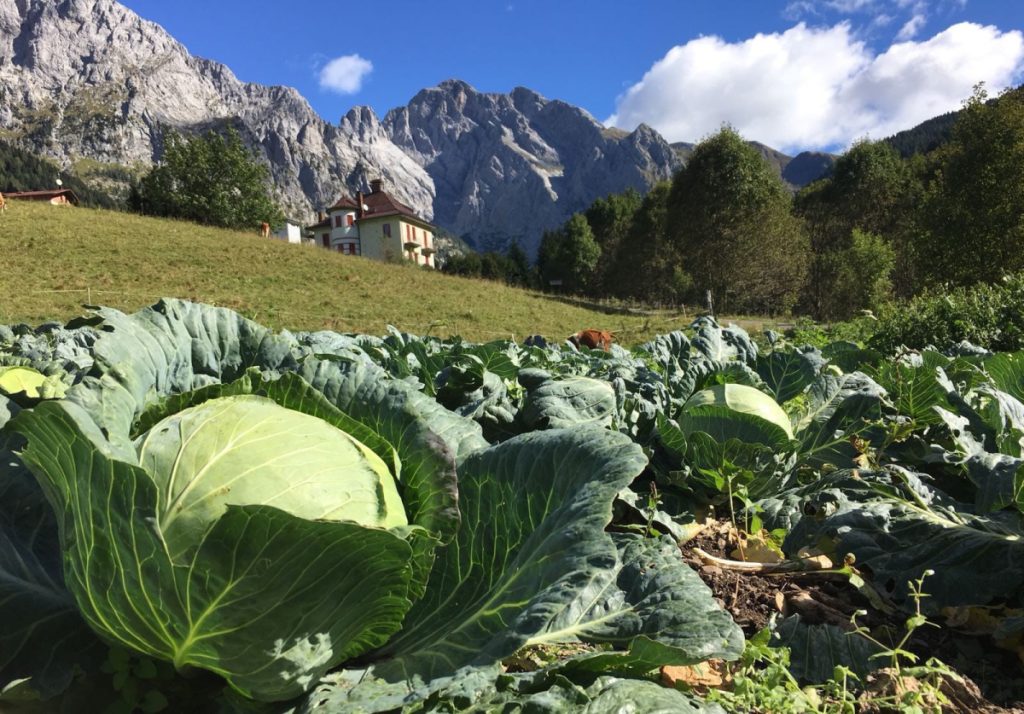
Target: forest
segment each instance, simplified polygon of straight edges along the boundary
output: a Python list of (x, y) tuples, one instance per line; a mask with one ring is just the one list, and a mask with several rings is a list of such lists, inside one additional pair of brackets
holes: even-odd
[(604, 197), (544, 236), (535, 266), (529, 267), (518, 250), (449, 260), (446, 271), (594, 298), (615, 298), (655, 305), (689, 304), (706, 306), (709, 295), (716, 312), (808, 315), (820, 320), (839, 320), (882, 309), (894, 301), (957, 287), (996, 283), (1024, 266), (1024, 89), (1009, 90), (992, 102), (981, 85), (957, 115), (945, 115), (890, 140), (860, 140), (839, 157), (832, 174), (793, 194), (738, 132), (727, 126), (698, 145), (685, 168), (644, 196), (634, 191)]

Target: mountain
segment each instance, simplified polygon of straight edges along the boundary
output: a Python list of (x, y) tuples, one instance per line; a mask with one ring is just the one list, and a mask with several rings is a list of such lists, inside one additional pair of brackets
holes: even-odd
[(645, 124), (630, 133), (606, 129), (584, 110), (560, 101), (551, 101), (526, 88), (517, 88), (509, 94), (480, 93), (464, 82), (452, 80), (418, 93), (407, 106), (391, 110), (382, 121), (389, 137), (429, 173), (436, 189), (434, 220), (459, 235), (469, 235), (476, 248), (500, 248), (515, 240), (532, 253), (541, 239), (537, 227), (548, 228), (561, 224), (574, 212), (587, 207), (595, 198), (632, 188), (645, 192), (654, 182), (669, 178), (682, 165), (669, 144)]
[[(954, 126), (960, 118), (964, 110), (960, 109), (937, 116), (927, 120), (914, 127), (897, 133), (884, 140), (895, 148), (902, 157), (907, 158), (917, 154), (927, 154), (944, 145), (951, 139)], [(1024, 84), (1008, 89), (1006, 94), (1020, 96), (1024, 91)], [(999, 103), (1003, 94), (997, 96), (986, 99), (986, 104), (993, 105)]]
[(902, 157), (907, 158), (913, 155), (929, 153), (948, 141), (951, 135), (953, 127), (960, 115), (960, 111), (954, 111), (930, 119), (910, 129), (905, 130), (885, 139)]
[[(833, 167), (837, 157), (830, 153), (804, 151), (792, 157), (757, 141), (746, 142), (757, 150), (773, 170), (777, 173), (793, 192), (829, 174)], [(695, 144), (684, 142), (676, 142), (671, 145), (680, 159), (685, 162), (693, 152)]]
[(838, 157), (833, 154), (821, 152), (804, 151), (791, 158), (783, 167), (781, 173), (783, 180), (793, 188), (798, 189), (830, 174)]
[[(230, 125), (268, 162), (279, 199), (287, 214), (307, 221), (342, 193), (366, 187), (370, 178), (383, 178), (387, 190), (429, 220), (478, 248), (502, 248), (515, 240), (532, 255), (544, 230), (557, 226), (599, 197), (632, 188), (644, 191), (659, 180), (667, 179), (683, 165), (684, 155), (644, 124), (631, 133), (604, 127), (584, 110), (520, 87), (507, 94), (479, 92), (464, 82), (452, 80), (418, 93), (406, 106), (391, 110), (382, 120), (368, 107), (354, 107), (336, 125), (323, 120), (295, 89), (242, 82), (224, 65), (196, 57), (158, 25), (145, 20), (113, 0), (0, 0), (0, 139), (34, 151), (108, 191), (124, 191), (131, 172), (139, 174), (159, 158), (168, 130), (192, 133)], [(764, 147), (783, 172), (796, 160)]]
[(65, 166), (85, 165), (86, 173), (103, 175), (106, 169), (123, 165), (144, 169), (158, 157), (168, 128), (191, 133), (231, 123), (239, 130), (246, 142), (267, 158), (286, 213), (309, 219), (316, 208), (333, 203), (345, 188), (355, 188), (366, 175), (382, 176), (399, 198), (428, 216), (432, 215), (433, 184), (426, 171), (391, 142), (374, 117), (367, 117), (365, 110), (354, 109), (336, 126), (323, 121), (295, 89), (240, 82), (226, 66), (193, 56), (157, 24), (146, 21), (114, 0), (0, 0), (0, 137), (27, 146)]

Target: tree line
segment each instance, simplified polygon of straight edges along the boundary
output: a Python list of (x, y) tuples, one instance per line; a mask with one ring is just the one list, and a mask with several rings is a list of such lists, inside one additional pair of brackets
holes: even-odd
[[(903, 158), (891, 142), (860, 140), (838, 159), (831, 174), (793, 195), (755, 149), (728, 126), (699, 144), (684, 169), (643, 196), (631, 191), (602, 198), (543, 236), (535, 266), (524, 269), (521, 255), (479, 257), (480, 276), (585, 296), (631, 299), (653, 304), (703, 304), (709, 295), (718, 311), (774, 314), (796, 312), (822, 319), (843, 319), (931, 289), (995, 282), (1005, 275), (1024, 270), (1024, 88), (1006, 92), (993, 102), (980, 85), (956, 118), (947, 140), (931, 152)], [(454, 262), (451, 272), (474, 274), (464, 261)]]

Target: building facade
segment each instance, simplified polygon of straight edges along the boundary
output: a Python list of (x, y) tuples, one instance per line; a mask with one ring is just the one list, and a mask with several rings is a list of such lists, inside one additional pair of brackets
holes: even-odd
[(277, 227), (271, 232), (271, 236), (279, 240), (285, 241), (292, 244), (300, 244), (302, 241), (302, 234), (301, 223), (287, 218), (281, 225)]
[(432, 268), (436, 267), (434, 241), (436, 228), (415, 214), (413, 210), (384, 191), (382, 181), (378, 179), (371, 182), (371, 191), (366, 194), (358, 192), (355, 198), (345, 196), (323, 213), (320, 222), (306, 228), (316, 245), (350, 255), (359, 255), (378, 260), (390, 261), (402, 259)]

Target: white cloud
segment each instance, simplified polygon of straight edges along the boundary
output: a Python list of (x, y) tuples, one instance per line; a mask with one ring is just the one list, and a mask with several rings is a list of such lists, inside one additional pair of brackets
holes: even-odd
[(917, 37), (933, 16), (951, 16), (961, 11), (966, 7), (968, 0), (789, 0), (783, 12), (783, 16), (793, 21), (806, 20), (818, 23), (834, 23), (844, 19), (856, 22), (855, 31), (871, 33), (897, 19), (901, 22), (896, 41), (903, 41)]
[(364, 79), (373, 69), (372, 63), (356, 54), (339, 57), (329, 61), (321, 69), (319, 75), (319, 82), (322, 89), (336, 92), (342, 94), (353, 94), (360, 91)]
[(950, 9), (963, 9), (969, 0), (790, 0), (785, 7), (784, 16), (795, 18), (822, 16), (827, 13), (837, 13), (841, 15), (874, 14), (881, 12), (911, 11), (916, 14), (928, 15), (932, 11), (944, 11)]
[(917, 36), (927, 22), (927, 16), (923, 14), (915, 14), (902, 26), (896, 37), (897, 41), (903, 41), (912, 39)]
[(782, 33), (761, 35), (733, 44), (716, 37), (703, 37), (673, 48), (617, 100), (616, 112), (606, 123), (632, 130), (640, 122), (651, 125), (671, 141), (694, 141), (718, 130), (726, 122), (744, 135), (783, 150), (844, 147), (862, 136), (881, 138), (958, 107), (978, 82), (984, 81), (992, 93), (1012, 84), (1024, 71), (1024, 36), (1020, 31), (1002, 32), (996, 27), (959, 23), (927, 40), (896, 43), (878, 55), (856, 38), (848, 23), (814, 29), (801, 23)]

